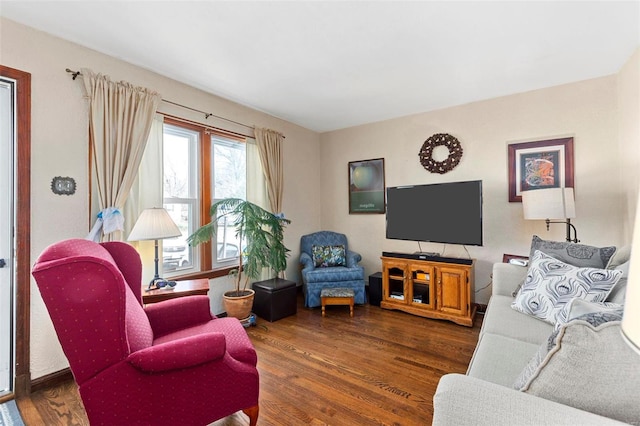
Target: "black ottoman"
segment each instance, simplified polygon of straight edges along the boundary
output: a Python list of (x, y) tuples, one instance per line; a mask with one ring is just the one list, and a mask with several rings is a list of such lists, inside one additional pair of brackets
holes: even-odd
[(272, 322), (297, 313), (297, 289), (296, 282), (278, 278), (253, 283), (252, 288), (255, 292), (253, 307), (253, 312), (260, 317)]

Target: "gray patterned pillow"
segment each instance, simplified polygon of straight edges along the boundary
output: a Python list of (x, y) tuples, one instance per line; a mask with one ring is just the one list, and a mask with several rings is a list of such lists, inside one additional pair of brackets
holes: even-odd
[[(624, 306), (620, 304), (607, 302), (590, 302), (577, 298), (567, 303), (559, 313), (556, 318), (555, 328), (556, 330), (566, 323), (589, 314), (593, 314), (596, 315), (589, 318), (596, 320), (598, 314), (608, 314), (608, 320), (622, 320), (624, 310)], [(593, 322), (589, 322), (593, 325), (598, 325)]]
[[(555, 348), (562, 337), (560, 327), (554, 330), (548, 338), (547, 342), (543, 343), (516, 380), (513, 386), (515, 390), (525, 391), (529, 383), (541, 367), (546, 357)], [(621, 315), (611, 313), (603, 311), (595, 311), (590, 313), (584, 314), (574, 319), (577, 321), (582, 321), (586, 322), (594, 327), (596, 327), (607, 322), (621, 321)], [(569, 323), (565, 323), (564, 326), (569, 326)]]
[(533, 254), (527, 276), (523, 285), (512, 304), (512, 308), (522, 313), (533, 316), (553, 324), (564, 306), (576, 297), (592, 302), (603, 302), (620, 277), (623, 271), (592, 268), (579, 268), (562, 262), (537, 250)]
[(587, 245), (567, 242), (548, 241), (540, 238), (535, 234), (532, 239), (530, 254), (531, 259), (535, 251), (539, 250), (548, 255), (571, 265), (579, 267), (606, 268), (611, 257), (616, 253), (616, 246), (604, 247), (600, 248)]
[(640, 407), (637, 396), (640, 392), (640, 375), (638, 371), (639, 356), (622, 338), (620, 330), (620, 322), (608, 313), (591, 313), (580, 317), (553, 333), (548, 343), (543, 345), (513, 386), (518, 390), (563, 404), (628, 423), (637, 424), (640, 417)]

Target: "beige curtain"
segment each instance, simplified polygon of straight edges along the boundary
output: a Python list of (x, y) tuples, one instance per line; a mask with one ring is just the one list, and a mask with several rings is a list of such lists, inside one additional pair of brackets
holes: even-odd
[(280, 133), (269, 129), (255, 128), (255, 135), (264, 174), (267, 185), (267, 189), (271, 211), (276, 214), (282, 213), (283, 175), (282, 143), (285, 137)]
[(136, 87), (126, 82), (112, 82), (108, 76), (93, 73), (90, 69), (82, 69), (81, 72), (86, 93), (89, 100), (89, 119), (92, 177), (92, 197), (97, 197), (99, 212), (92, 209), (92, 218), (100, 215), (88, 238), (99, 241), (101, 229), (103, 235), (102, 240), (122, 240), (124, 230), (122, 209), (137, 175), (147, 139), (161, 96), (157, 93), (141, 87)]

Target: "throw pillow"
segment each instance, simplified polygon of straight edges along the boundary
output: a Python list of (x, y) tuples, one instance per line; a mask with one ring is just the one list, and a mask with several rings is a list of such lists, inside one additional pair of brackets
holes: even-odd
[(591, 268), (579, 268), (562, 262), (537, 250), (533, 254), (528, 272), (523, 285), (512, 304), (512, 308), (522, 313), (533, 316), (551, 323), (555, 324), (557, 316), (565, 304), (577, 297), (593, 302), (603, 302), (622, 274), (622, 271)]
[(616, 251), (616, 247), (613, 246), (600, 248), (587, 245), (567, 242), (546, 241), (534, 235), (532, 239), (530, 254), (531, 259), (535, 251), (539, 250), (548, 255), (571, 265), (579, 267), (606, 268), (610, 259)]
[(624, 306), (621, 304), (606, 302), (588, 302), (578, 298), (573, 299), (563, 307), (556, 318), (555, 328), (556, 330), (565, 324), (584, 315), (591, 314), (596, 316), (600, 314), (609, 314), (609, 320), (622, 320), (624, 310)]
[(631, 245), (626, 245), (616, 249), (614, 254), (610, 259), (606, 267), (608, 269), (614, 269), (630, 260), (631, 250)]
[(621, 277), (608, 296), (606, 300), (608, 302), (624, 305), (625, 299), (627, 282), (628, 278), (630, 261), (624, 263), (615, 267), (614, 269), (622, 271)]
[(312, 245), (312, 256), (315, 267), (323, 267), (346, 266), (346, 254), (344, 245), (332, 245), (324, 246)]
[(637, 424), (640, 417), (640, 405), (637, 400), (637, 396), (640, 392), (640, 375), (638, 371), (639, 356), (624, 341), (621, 334), (619, 321), (611, 321), (598, 325), (601, 320), (606, 320), (609, 314), (586, 314), (556, 331), (551, 347), (542, 358), (541, 362), (528, 377), (516, 384), (519, 390), (553, 401), (624, 422)]

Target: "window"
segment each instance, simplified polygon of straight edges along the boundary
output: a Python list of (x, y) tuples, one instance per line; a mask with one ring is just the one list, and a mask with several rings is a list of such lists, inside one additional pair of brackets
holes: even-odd
[(200, 132), (165, 123), (163, 130), (163, 205), (180, 229), (182, 237), (163, 240), (163, 271), (168, 277), (170, 272), (194, 272), (199, 270), (199, 258), (194, 249), (187, 244), (186, 239), (199, 225), (199, 215), (198, 158), (198, 152), (200, 145)]
[[(212, 136), (211, 141), (213, 170), (212, 171), (212, 190), (213, 202), (230, 197), (246, 199), (246, 145), (224, 139), (217, 136)], [(217, 242), (216, 253), (214, 253), (213, 265), (218, 265), (231, 261), (235, 263), (243, 244), (236, 236), (232, 218), (227, 217), (218, 221)]]
[(195, 247), (189, 246), (186, 241), (187, 237), (200, 226), (210, 221), (209, 211), (211, 204), (217, 200), (229, 197), (246, 198), (246, 144), (241, 139), (207, 131), (202, 127), (166, 118), (163, 133), (163, 204), (182, 232), (182, 237), (163, 240), (163, 274), (167, 277), (196, 274), (214, 269), (235, 266), (243, 244), (236, 238), (232, 218), (219, 222), (216, 237), (216, 244), (205, 244)]

